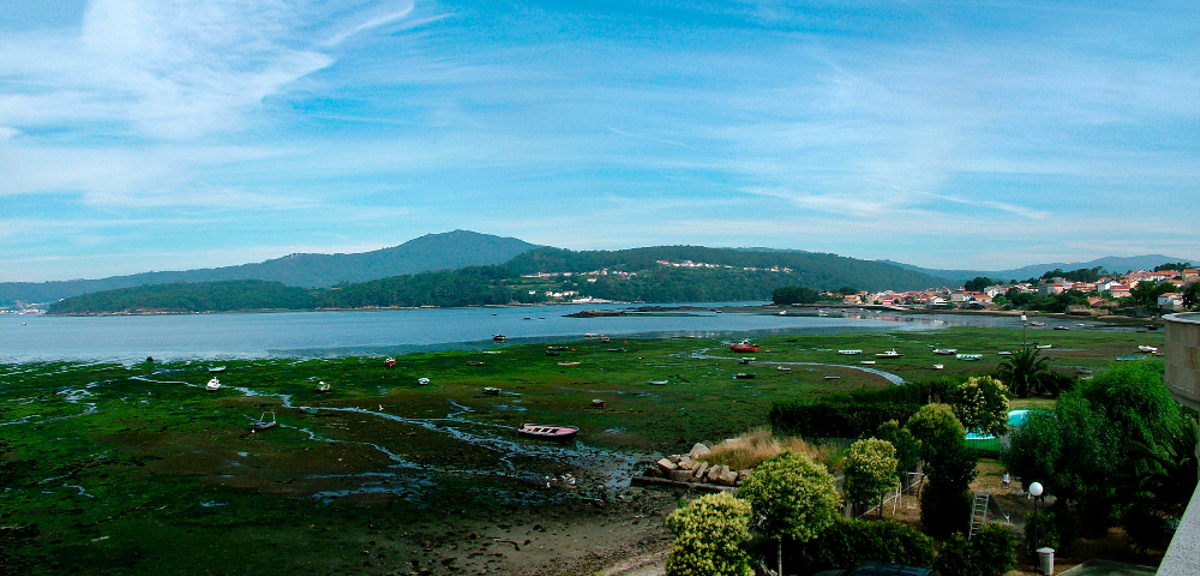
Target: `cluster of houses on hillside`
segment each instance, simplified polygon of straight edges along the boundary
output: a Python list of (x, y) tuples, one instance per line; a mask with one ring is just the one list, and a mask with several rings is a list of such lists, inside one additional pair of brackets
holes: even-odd
[(1087, 294), (1088, 308), (1116, 308), (1119, 299), (1130, 297), (1132, 289), (1142, 282), (1170, 283), (1177, 289), (1160, 295), (1157, 301), (1158, 308), (1163, 311), (1177, 311), (1183, 309), (1183, 291), (1188, 284), (1200, 281), (1200, 271), (1190, 268), (1182, 270), (1145, 271), (1141, 270), (1132, 271), (1122, 275), (1102, 278), (1095, 282), (1074, 282), (1060, 277), (1048, 279), (1038, 283), (1023, 282), (1012, 284), (996, 284), (980, 290), (973, 290), (940, 288), (917, 291), (895, 292), (890, 290), (876, 293), (861, 291), (857, 294), (843, 295), (825, 292), (826, 297), (841, 297), (845, 305), (863, 304), (891, 306), (914, 306), (988, 309), (997, 307), (996, 297), (1006, 296), (1013, 290), (1022, 293), (1049, 296), (1072, 290)]

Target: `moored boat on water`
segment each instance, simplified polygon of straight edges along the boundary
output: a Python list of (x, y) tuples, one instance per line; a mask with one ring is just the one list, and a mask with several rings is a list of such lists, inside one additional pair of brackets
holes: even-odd
[(579, 431), (578, 427), (571, 426), (551, 425), (524, 423), (517, 430), (518, 434), (524, 437), (531, 438), (565, 441), (574, 439)]
[(730, 350), (734, 352), (758, 352), (762, 346), (751, 344), (749, 340), (745, 339), (739, 343), (730, 345)]
[(504, 343), (506, 339), (506, 336), (502, 334), (495, 334), (492, 339), (493, 339), (493, 342), (498, 343)]
[(738, 373), (734, 375), (734, 379), (751, 379), (755, 378), (755, 373)]

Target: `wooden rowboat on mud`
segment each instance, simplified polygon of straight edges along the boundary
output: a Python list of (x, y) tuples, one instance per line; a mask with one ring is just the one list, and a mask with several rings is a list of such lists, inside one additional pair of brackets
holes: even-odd
[(569, 426), (523, 423), (517, 430), (518, 435), (529, 438), (544, 439), (562, 441), (566, 441), (574, 439), (579, 431), (578, 427)]

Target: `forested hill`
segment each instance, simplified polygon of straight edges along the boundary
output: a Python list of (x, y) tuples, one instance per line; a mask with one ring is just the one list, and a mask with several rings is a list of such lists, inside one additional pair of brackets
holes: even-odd
[(0, 306), (12, 305), (18, 302), (29, 303), (47, 302), (93, 292), (147, 285), (253, 279), (272, 281), (295, 287), (327, 287), (342, 283), (352, 283), (435, 270), (450, 270), (470, 266), (502, 264), (513, 257), (537, 246), (518, 239), (458, 230), (453, 232), (426, 235), (397, 246), (369, 252), (346, 254), (295, 254), (264, 262), (217, 268), (180, 271), (152, 272), (109, 278), (36, 283), (0, 283)]
[(61, 300), (50, 305), (48, 312), (52, 314), (137, 314), (285, 310), (304, 310), (313, 308), (314, 299), (309, 290), (286, 286), (282, 283), (257, 280), (239, 280), (214, 282), (159, 284), (95, 292)]
[[(762, 251), (692, 246), (661, 246), (614, 251), (574, 251), (552, 248), (539, 248), (520, 255), (508, 262), (507, 267), (519, 274), (531, 274), (539, 272), (585, 272), (604, 269), (612, 271), (639, 272), (661, 269), (660, 260), (676, 263), (686, 261), (743, 269), (749, 267), (761, 270), (777, 267), (792, 269), (789, 273), (774, 273), (780, 280), (779, 285), (799, 285), (821, 290), (850, 286), (871, 291), (921, 289), (950, 284), (945, 279), (886, 263), (862, 260), (830, 254), (793, 251)], [(771, 297), (769, 291), (763, 298)]]

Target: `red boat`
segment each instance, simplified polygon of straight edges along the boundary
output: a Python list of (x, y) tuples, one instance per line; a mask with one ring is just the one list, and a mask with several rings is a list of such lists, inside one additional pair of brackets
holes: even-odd
[(396, 363), (395, 359), (391, 357), (388, 357), (385, 361), (385, 365), (388, 367), (393, 367)]
[(574, 439), (579, 431), (578, 427), (568, 426), (550, 425), (523, 423), (517, 430), (518, 434), (525, 437), (532, 438), (558, 440), (566, 441)]
[(737, 344), (730, 345), (730, 350), (734, 352), (758, 352), (762, 346), (758, 345), (752, 345), (748, 340), (744, 340)]

